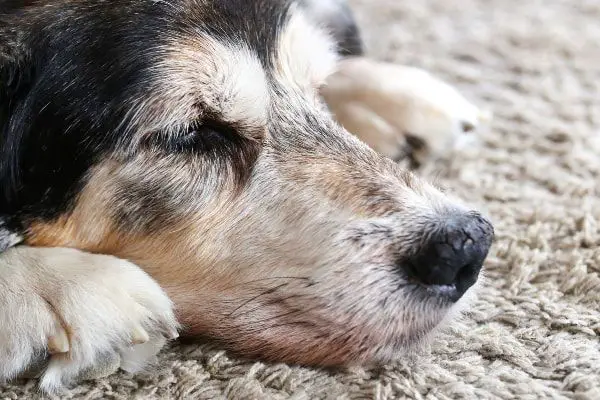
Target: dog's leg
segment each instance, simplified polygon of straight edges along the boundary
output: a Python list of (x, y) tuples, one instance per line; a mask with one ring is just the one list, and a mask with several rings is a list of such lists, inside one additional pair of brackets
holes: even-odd
[(303, 0), (304, 9), (314, 21), (328, 28), (337, 42), (342, 59), (337, 72), (330, 77), (321, 92), (332, 113), (343, 126), (377, 151), (393, 159), (409, 157), (414, 164), (418, 164), (431, 154), (443, 155), (455, 147), (473, 140), (477, 129), (485, 115), (454, 88), (420, 69), (376, 61), (365, 57), (359, 29), (345, 0)]
[(50, 392), (74, 380), (97, 377), (112, 373), (119, 367), (132, 372), (138, 370), (152, 359), (168, 340), (177, 336), (177, 326), (170, 301), (156, 282), (132, 263), (109, 256), (90, 254), (70, 249), (48, 248), (23, 247), (9, 248), (0, 259), (0, 381), (32, 373), (31, 369), (37, 367), (41, 375), (40, 388)]
[(343, 126), (377, 151), (386, 156), (397, 160), (408, 157), (415, 166), (419, 164), (431, 155), (442, 156), (454, 149), (475, 139), (474, 134), (481, 123), (487, 116), (451, 86), (420, 69), (380, 62), (361, 57), (344, 59), (340, 63), (338, 72), (329, 77), (327, 85), (322, 89), (322, 94), (334, 116)]

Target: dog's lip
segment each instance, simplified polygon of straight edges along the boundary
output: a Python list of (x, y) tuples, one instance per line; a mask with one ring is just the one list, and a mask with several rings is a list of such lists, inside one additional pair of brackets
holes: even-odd
[(421, 285), (429, 295), (447, 300), (454, 302), (458, 301), (464, 293), (460, 293), (460, 292), (455, 284), (446, 284), (442, 285)]
[(458, 291), (456, 285), (457, 284), (441, 284), (439, 285), (424, 285), (427, 291), (428, 291), (435, 295), (442, 296), (451, 296), (455, 295)]
[(460, 293), (456, 285), (457, 284), (436, 284), (428, 285), (418, 282), (413, 281), (412, 285), (418, 289), (421, 293), (427, 297), (432, 298), (437, 298), (441, 300), (453, 303), (457, 302), (461, 298), (464, 293)]
[(466, 290), (461, 292), (456, 282), (447, 284), (426, 284), (421, 282), (416, 279), (414, 273), (413, 273), (415, 266), (409, 263), (407, 266), (407, 273), (405, 273), (405, 278), (412, 286), (417, 288), (417, 290), (421, 291), (423, 295), (433, 298), (437, 298), (444, 301), (455, 303), (462, 298)]

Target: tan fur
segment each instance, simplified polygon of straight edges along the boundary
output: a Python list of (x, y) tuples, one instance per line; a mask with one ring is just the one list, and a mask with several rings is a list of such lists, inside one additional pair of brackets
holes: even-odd
[(183, 124), (207, 117), (218, 118), (237, 125), (242, 133), (252, 138), (258, 139), (263, 137), (269, 98), (266, 78), (258, 60), (249, 50), (241, 45), (233, 47), (219, 42), (205, 34), (184, 39), (173, 39), (172, 45), (166, 46), (157, 55), (157, 64), (154, 69), (157, 78), (147, 97), (133, 100), (130, 111), (123, 122), (141, 138), (159, 132), (176, 132)]
[[(274, 74), (267, 74), (246, 47), (201, 36), (178, 37), (156, 54), (156, 79), (146, 98), (132, 100), (124, 125), (139, 139), (125, 156), (118, 153), (94, 166), (72, 209), (56, 221), (34, 222), (26, 233), (27, 245), (73, 247), (91, 252), (109, 254), (134, 262), (155, 279), (172, 299), (186, 334), (204, 334), (222, 339), (232, 350), (269, 359), (324, 365), (387, 361), (424, 339), (456, 306), (434, 296), (415, 295), (415, 286), (397, 265), (418, 251), (429, 236), (450, 217), (468, 212), (468, 208), (374, 151), (334, 121), (317, 90), (334, 68), (336, 58), (327, 36), (296, 11), (283, 34), (273, 60)], [(233, 125), (238, 136), (248, 139), (234, 155), (169, 153), (143, 145), (145, 138), (159, 131), (175, 135), (184, 128), (209, 117)], [(238, 74), (240, 61), (247, 70)]]
[[(144, 152), (126, 163), (107, 162), (95, 170), (71, 215), (55, 224), (34, 226), (27, 242), (38, 245), (71, 246), (90, 251), (112, 254), (135, 262), (159, 282), (177, 306), (178, 315), (188, 334), (206, 334), (226, 340), (235, 350), (269, 359), (274, 354), (293, 362), (332, 364), (388, 359), (438, 324), (446, 312), (433, 298), (430, 302), (412, 300), (396, 287), (393, 257), (413, 251), (421, 240), (423, 225), (434, 227), (448, 215), (466, 210), (430, 186), (374, 152), (330, 121), (319, 107), (311, 109), (292, 109), (278, 121), (272, 121), (271, 131), (286, 135), (294, 129), (285, 119), (295, 120), (295, 113), (311, 112), (328, 126), (323, 135), (332, 135), (331, 146), (315, 146), (310, 153), (296, 150), (285, 154), (285, 163), (269, 151), (262, 153), (254, 167), (254, 174), (265, 178), (247, 181), (242, 192), (236, 193), (224, 170), (211, 171), (203, 162), (192, 162), (186, 157), (161, 158)], [(161, 196), (166, 208), (159, 221), (144, 221), (145, 211), (130, 203), (128, 194), (147, 187), (156, 187), (158, 191), (149, 196)], [(114, 215), (130, 206), (139, 214), (137, 220), (121, 220)], [(98, 221), (97, 229), (90, 229), (86, 221)], [(281, 103), (302, 104), (297, 97)], [(360, 304), (361, 313), (346, 312)], [(389, 300), (385, 314), (378, 311)], [(411, 313), (420, 313), (417, 321)]]

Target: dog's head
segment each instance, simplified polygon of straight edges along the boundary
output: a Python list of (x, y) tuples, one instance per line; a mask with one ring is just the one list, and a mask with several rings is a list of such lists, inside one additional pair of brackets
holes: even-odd
[(0, 75), (1, 211), (12, 231), (21, 234), (27, 244), (43, 246), (66, 246), (128, 258), (147, 270), (169, 292), (188, 331), (217, 337), (244, 354), (294, 362), (328, 364), (388, 360), (401, 349), (425, 336), (445, 318), (476, 280), (491, 241), (492, 226), (478, 214), (370, 149), (334, 122), (317, 92), (336, 65), (335, 43), (291, 1), (128, 0), (100, 1), (64, 1), (23, 7), (4, 16), (0, 28)]

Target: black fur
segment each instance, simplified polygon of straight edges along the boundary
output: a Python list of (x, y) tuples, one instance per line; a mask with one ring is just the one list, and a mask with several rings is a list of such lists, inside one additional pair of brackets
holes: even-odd
[(362, 56), (364, 53), (364, 46), (358, 25), (351, 10), (344, 0), (302, 0), (301, 4), (310, 18), (328, 29), (335, 39), (338, 47), (338, 51), (341, 56)]
[[(291, 0), (230, 0), (214, 1), (212, 7), (200, 6), (193, 0), (178, 0), (167, 2), (136, 0), (90, 1), (0, 1), (0, 214), (10, 231), (20, 231), (32, 220), (51, 220), (68, 211), (85, 182), (87, 173), (99, 160), (114, 156), (127, 157), (132, 140), (123, 122), (133, 99), (142, 98), (157, 76), (151, 71), (166, 40), (180, 34), (203, 31), (231, 42), (243, 42), (253, 49), (268, 70), (270, 66), (279, 28), (283, 26)], [(248, 144), (235, 134), (235, 127), (225, 126), (215, 118), (208, 132), (190, 142), (174, 142), (172, 137), (158, 133), (157, 138), (166, 137), (162, 143), (146, 143), (170, 152), (226, 152), (228, 156), (248, 160)], [(330, 16), (318, 15), (308, 2), (302, 1), (307, 13), (317, 19), (330, 18), (330, 27), (340, 44), (340, 52), (345, 55), (357, 55), (363, 52), (356, 24), (346, 6), (340, 2), (340, 13)]]

